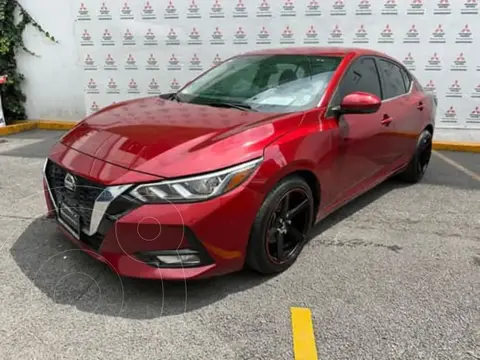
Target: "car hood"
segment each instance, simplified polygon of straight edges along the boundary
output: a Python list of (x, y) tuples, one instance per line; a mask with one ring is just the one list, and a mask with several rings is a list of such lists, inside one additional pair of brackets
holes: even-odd
[(163, 177), (175, 177), (206, 172), (226, 167), (262, 156), (265, 146), (292, 129), (302, 121), (302, 114), (277, 114), (245, 111), (175, 102), (153, 97), (123, 102), (109, 106), (83, 120), (61, 139), (62, 144), (97, 159), (132, 170)]

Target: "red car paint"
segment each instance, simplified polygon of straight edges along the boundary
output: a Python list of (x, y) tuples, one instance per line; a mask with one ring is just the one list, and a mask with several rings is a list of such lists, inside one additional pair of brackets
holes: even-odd
[[(343, 56), (343, 60), (331, 80), (318, 106), (310, 110), (291, 114), (249, 112), (169, 101), (154, 97), (128, 101), (109, 106), (83, 120), (53, 147), (49, 159), (74, 174), (103, 185), (144, 183), (211, 172), (263, 156), (264, 160), (251, 177), (238, 188), (214, 199), (196, 203), (143, 205), (119, 218), (106, 234), (99, 250), (94, 251), (59, 226), (79, 246), (97, 259), (106, 263), (122, 276), (172, 280), (208, 277), (238, 270), (243, 267), (250, 228), (265, 197), (275, 184), (288, 174), (299, 172), (316, 182), (315, 192), (320, 200), (316, 220), (321, 219), (336, 209), (405, 167), (414, 151), (418, 135), (428, 126), (434, 127), (435, 104), (431, 98), (424, 94), (416, 79), (410, 94), (381, 104), (377, 113), (365, 115), (345, 115), (347, 129), (326, 111), (338, 85), (351, 63), (361, 56), (380, 56), (395, 61), (383, 54), (368, 50), (340, 48), (289, 48), (259, 51), (248, 54), (280, 54), (335, 55)], [(182, 229), (184, 225), (191, 229), (212, 260), (211, 264), (190, 268), (155, 268), (137, 259), (133, 254), (140, 251), (173, 250), (188, 247)], [(46, 190), (48, 212), (55, 217), (55, 206)]]

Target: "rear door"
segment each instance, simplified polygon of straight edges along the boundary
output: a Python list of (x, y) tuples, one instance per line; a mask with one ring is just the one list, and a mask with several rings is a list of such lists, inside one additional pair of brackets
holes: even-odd
[[(338, 197), (350, 196), (354, 188), (371, 181), (374, 174), (383, 169), (383, 156), (380, 144), (386, 143), (384, 128), (381, 124), (381, 117), (384, 112), (383, 105), (376, 114), (343, 115), (338, 120), (337, 136), (339, 151), (339, 156), (335, 165), (339, 177), (338, 182), (342, 190)], [(341, 81), (329, 106), (329, 109), (339, 105), (344, 96), (357, 91), (367, 92), (382, 97), (381, 85), (374, 57), (360, 57), (351, 64)], [(333, 116), (333, 113), (329, 110), (326, 117)]]
[(386, 167), (394, 168), (409, 160), (413, 152), (418, 135), (418, 125), (423, 123), (420, 118), (425, 105), (421, 93), (413, 90), (413, 84), (407, 70), (401, 65), (391, 60), (383, 58), (377, 58), (377, 64), (380, 74), (383, 95), (382, 104), (382, 115), (384, 119), (383, 125), (385, 134), (384, 138), (386, 141), (381, 144), (384, 156), (383, 160)]

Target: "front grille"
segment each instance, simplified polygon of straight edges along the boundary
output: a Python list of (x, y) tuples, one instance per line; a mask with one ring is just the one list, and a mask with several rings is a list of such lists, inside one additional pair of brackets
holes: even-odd
[(49, 160), (46, 170), (46, 175), (55, 203), (58, 204), (64, 202), (71, 207), (77, 210), (80, 214), (82, 222), (82, 227), (89, 229), (94, 203), (97, 198), (104, 189), (105, 187), (78, 176), (75, 176), (76, 182), (76, 189), (73, 191), (66, 189), (64, 185), (64, 181), (67, 171), (53, 162)]
[[(89, 230), (94, 204), (97, 198), (105, 188), (105, 186), (94, 183), (80, 176), (74, 176), (77, 184), (75, 191), (71, 191), (65, 188), (64, 181), (68, 171), (49, 160), (45, 170), (45, 175), (54, 201), (57, 205), (63, 201), (72, 208), (77, 210), (80, 213), (82, 228)], [(96, 233), (91, 235), (82, 232), (79, 234), (80, 240), (96, 251), (98, 251), (108, 230), (112, 227), (115, 221), (142, 204), (128, 195), (121, 195), (111, 202), (107, 209)]]

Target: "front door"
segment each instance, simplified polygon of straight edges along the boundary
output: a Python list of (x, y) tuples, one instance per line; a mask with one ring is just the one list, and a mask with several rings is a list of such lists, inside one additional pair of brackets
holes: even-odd
[[(372, 181), (374, 175), (384, 168), (382, 147), (378, 145), (387, 142), (385, 130), (382, 124), (383, 104), (379, 111), (373, 114), (345, 115), (337, 119), (336, 142), (338, 149), (338, 158), (334, 165), (339, 175), (338, 182), (341, 191), (337, 196), (337, 200), (341, 200), (351, 196), (356, 190)], [(350, 66), (340, 83), (330, 105), (330, 109), (339, 105), (344, 96), (357, 91), (366, 92), (376, 95), (381, 98), (381, 86), (375, 60), (371, 57), (360, 57)]]

